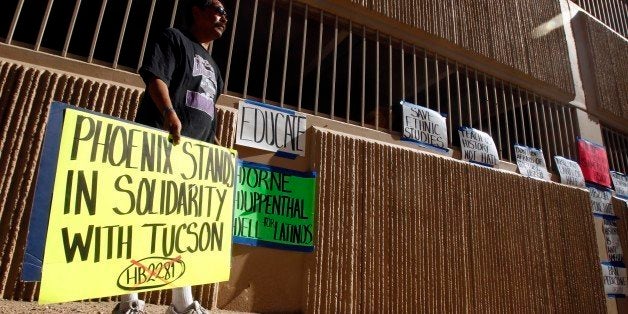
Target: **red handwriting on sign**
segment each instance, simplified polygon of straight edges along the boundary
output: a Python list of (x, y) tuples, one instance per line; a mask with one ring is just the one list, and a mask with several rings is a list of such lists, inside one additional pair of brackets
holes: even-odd
[[(175, 258), (170, 258), (169, 261), (163, 264), (159, 264), (158, 268), (148, 267), (139, 262), (135, 260), (131, 260), (131, 264), (143, 269), (143, 270), (147, 272), (149, 276), (147, 280), (151, 280), (153, 278), (160, 280), (164, 282), (165, 285), (171, 283), (160, 276), (162, 270), (171, 267), (174, 263), (182, 261), (180, 255)], [(136, 284), (137, 287), (140, 284)]]
[(586, 181), (598, 184), (602, 186), (609, 187), (611, 186), (611, 182), (608, 162), (606, 150), (601, 146), (589, 142), (584, 140), (578, 140), (579, 163)]

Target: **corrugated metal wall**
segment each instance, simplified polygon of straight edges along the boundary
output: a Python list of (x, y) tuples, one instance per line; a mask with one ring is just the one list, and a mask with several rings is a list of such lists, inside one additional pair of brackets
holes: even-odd
[[(317, 250), (306, 258), (303, 291), (303, 310), (311, 312), (413, 312), (428, 310), (443, 312), (469, 312), (493, 310), (512, 312), (554, 309), (559, 312), (604, 312), (604, 302), (588, 197), (585, 192), (473, 166), (400, 148), (315, 129), (311, 144), (316, 154), (312, 161), (319, 174), (317, 221)], [(51, 100), (60, 100), (128, 119), (132, 118), (141, 95), (140, 90), (6, 62), (0, 62), (0, 147), (1, 151), (0, 234), (2, 256), (0, 298), (31, 300), (37, 296), (37, 284), (19, 282), (20, 271), (38, 159), (48, 107)], [(222, 145), (233, 146), (234, 110), (221, 108), (218, 140)], [(214, 285), (194, 287), (195, 297), (204, 305), (215, 305)], [(147, 293), (141, 297), (152, 303), (169, 304), (170, 290)]]
[(488, 1), (418, 0), (350, 0), (352, 2), (419, 29), (440, 37), (465, 48), (512, 67), (571, 94), (574, 92), (565, 35), (562, 27), (539, 38), (535, 38), (531, 35), (534, 29), (558, 16), (561, 12), (559, 1), (553, 0), (523, 1), (501, 0)]
[[(624, 119), (628, 119), (628, 80), (626, 80), (626, 73), (628, 73), (628, 42), (624, 39), (618, 36), (599, 23), (589, 17), (586, 17), (586, 25), (591, 56), (592, 67), (597, 95), (597, 104), (600, 108), (609, 112), (616, 116)], [(590, 75), (588, 72), (584, 75)]]
[(522, 312), (603, 313), (605, 308), (593, 223), (587, 192), (466, 164), (325, 131), (316, 131), (314, 149), (319, 152), (316, 165), (320, 174), (316, 254), (309, 259), (306, 275), (306, 312), (341, 313), (497, 312), (514, 313)]

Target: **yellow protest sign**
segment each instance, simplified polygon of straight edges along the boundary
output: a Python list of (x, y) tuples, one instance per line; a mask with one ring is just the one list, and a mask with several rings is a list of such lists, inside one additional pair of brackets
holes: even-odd
[(233, 192), (236, 172), (236, 151), (185, 138), (176, 147), (169, 143), (165, 132), (78, 110), (65, 109), (46, 240), (40, 296), (40, 303), (51, 303), (216, 282), (228, 280), (230, 270)]

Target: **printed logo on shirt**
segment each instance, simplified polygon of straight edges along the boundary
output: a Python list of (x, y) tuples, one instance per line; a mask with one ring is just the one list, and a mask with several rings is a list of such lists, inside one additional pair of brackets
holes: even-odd
[(187, 91), (186, 96), (186, 106), (200, 110), (204, 112), (213, 118), (214, 114), (214, 103), (213, 99), (209, 98), (204, 94), (192, 91)]
[(214, 99), (217, 93), (216, 74), (210, 62), (198, 55), (194, 55), (193, 76), (201, 76), (200, 91), (187, 91), (186, 96), (186, 106), (203, 111), (213, 118), (214, 112)]

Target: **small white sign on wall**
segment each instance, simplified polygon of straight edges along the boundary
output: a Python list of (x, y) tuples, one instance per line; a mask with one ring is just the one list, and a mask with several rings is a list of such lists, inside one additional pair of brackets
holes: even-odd
[(626, 200), (628, 200), (628, 176), (618, 172), (611, 171), (611, 176), (614, 187), (616, 194), (617, 197)]
[(554, 159), (561, 179), (561, 183), (574, 186), (581, 187), (585, 188), (585, 180), (581, 169), (578, 163), (576, 162), (560, 156), (555, 156)]
[(403, 101), (401, 102), (403, 117), (403, 128), (402, 139), (408, 141), (416, 143), (418, 145), (439, 153), (448, 153), (448, 136), (447, 131), (446, 118), (439, 113), (433, 110)]
[(615, 297), (621, 297), (626, 295), (627, 289), (626, 283), (627, 279), (627, 275), (626, 268), (624, 267), (615, 266), (610, 263), (601, 263), (605, 292), (608, 296)]
[(491, 167), (495, 166), (499, 160), (498, 152), (492, 137), (488, 134), (479, 130), (467, 127), (459, 127), (460, 142), (462, 150), (462, 158), (467, 161)]
[(611, 220), (603, 219), (603, 230), (606, 244), (606, 248), (607, 254), (609, 261), (614, 262), (623, 262), (623, 253), (618, 232), (617, 222), (615, 220)]
[(551, 176), (547, 170), (542, 150), (536, 149), (535, 148), (518, 145), (514, 145), (515, 152), (517, 164), (519, 171), (522, 175), (542, 180), (549, 181)]
[(254, 103), (248, 100), (239, 102), (236, 140), (236, 144), (274, 152), (282, 152), (301, 156), (305, 155), (306, 139), (305, 135), (307, 123), (306, 116), (300, 113), (290, 110), (261, 103)]
[(612, 194), (610, 190), (596, 187), (592, 186), (587, 186), (590, 194), (590, 200), (593, 214), (607, 215), (614, 216), (612, 204)]

